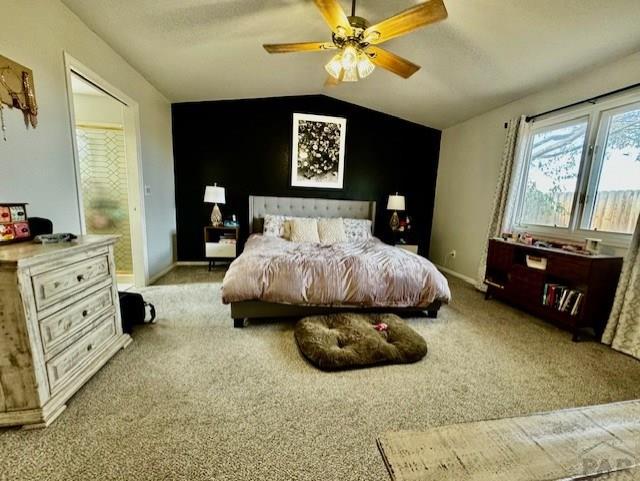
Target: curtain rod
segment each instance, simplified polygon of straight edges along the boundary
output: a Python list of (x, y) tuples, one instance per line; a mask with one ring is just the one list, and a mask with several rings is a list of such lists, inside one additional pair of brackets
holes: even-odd
[(637, 83), (612, 91), (587, 99), (572, 103), (564, 106), (526, 117), (526, 123), (537, 118), (553, 113), (572, 107), (580, 105), (586, 103), (594, 103), (603, 98), (623, 92), (629, 90), (640, 87), (640, 83)]

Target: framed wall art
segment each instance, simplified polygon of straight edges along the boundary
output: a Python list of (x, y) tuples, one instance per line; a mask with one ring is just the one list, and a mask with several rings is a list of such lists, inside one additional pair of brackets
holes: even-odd
[(293, 131), (291, 177), (291, 186), (330, 189), (343, 189), (344, 176), (346, 125), (346, 119), (339, 117), (293, 113)]

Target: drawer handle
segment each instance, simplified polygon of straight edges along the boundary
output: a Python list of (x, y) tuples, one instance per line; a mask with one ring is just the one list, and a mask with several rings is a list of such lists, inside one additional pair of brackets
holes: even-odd
[(82, 316), (85, 317), (88, 315), (88, 311), (87, 310), (83, 310), (82, 312)]
[(77, 281), (80, 282), (81, 282), (85, 279), (83, 274), (79, 274), (77, 277)]

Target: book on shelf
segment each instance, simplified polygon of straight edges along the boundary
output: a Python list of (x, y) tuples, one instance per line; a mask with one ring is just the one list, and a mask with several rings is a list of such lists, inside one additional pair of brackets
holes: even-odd
[(584, 297), (584, 293), (576, 289), (572, 289), (566, 286), (557, 284), (547, 283), (544, 287), (542, 303), (545, 306), (554, 308), (559, 311), (563, 312), (567, 312), (572, 316), (576, 316), (579, 312), (580, 306)]

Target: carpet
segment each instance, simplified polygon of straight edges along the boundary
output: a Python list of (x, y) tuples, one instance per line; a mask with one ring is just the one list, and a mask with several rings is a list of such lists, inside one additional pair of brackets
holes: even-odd
[(618, 472), (619, 476), (631, 475), (630, 470), (640, 465), (640, 401), (630, 401), (523, 416), (436, 427), (423, 432), (397, 432), (384, 434), (378, 440), (378, 445), (393, 481), (566, 481), (584, 479), (596, 479), (600, 475)]
[(389, 479), (374, 439), (386, 431), (425, 430), (434, 426), (640, 398), (640, 362), (594, 342), (572, 343), (570, 334), (495, 301), (483, 301), (483, 296), (465, 283), (451, 279), (454, 301), (441, 309), (437, 319), (407, 319), (408, 324), (429, 342), (429, 352), (423, 361), (408, 365), (391, 365), (370, 369), (325, 373), (308, 364), (300, 354), (293, 336), (294, 322), (260, 322), (235, 330), (227, 307), (219, 302), (223, 269), (208, 273), (206, 266), (177, 268), (143, 293), (158, 308), (158, 324), (134, 329), (132, 346), (118, 354), (69, 401), (67, 410), (48, 429), (35, 431), (0, 430), (0, 479), (16, 480), (187, 480), (191, 481), (318, 480), (364, 481)]

